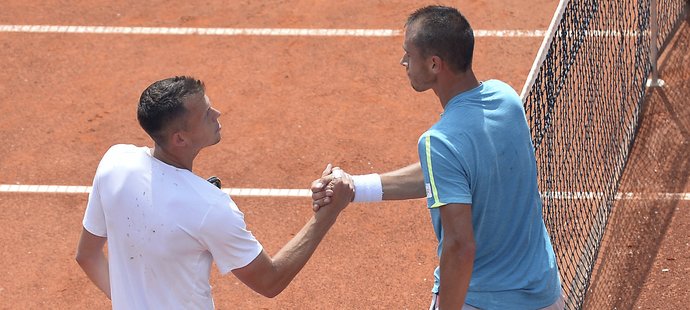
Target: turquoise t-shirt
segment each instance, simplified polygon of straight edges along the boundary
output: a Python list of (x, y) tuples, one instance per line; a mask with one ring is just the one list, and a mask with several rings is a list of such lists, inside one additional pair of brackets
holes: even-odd
[[(439, 121), (419, 138), (418, 149), (427, 191), (427, 201), (437, 239), (439, 258), (442, 250), (443, 235), (439, 208), (451, 203), (462, 204), (471, 204), (473, 229), (476, 247), (472, 276), (465, 303), (481, 309), (536, 309), (548, 306), (555, 302), (561, 293), (561, 285), (553, 249), (542, 218), (542, 203), (538, 192), (536, 162), (531, 137), (520, 98), (510, 86), (500, 81), (490, 80), (451, 99), (448, 103)], [(436, 268), (434, 292), (438, 292), (440, 269)]]

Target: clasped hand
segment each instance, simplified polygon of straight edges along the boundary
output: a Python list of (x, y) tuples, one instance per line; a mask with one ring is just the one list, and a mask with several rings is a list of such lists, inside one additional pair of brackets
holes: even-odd
[(354, 184), (351, 176), (338, 167), (333, 167), (329, 163), (326, 168), (322, 173), (321, 178), (313, 181), (311, 185), (312, 197), (313, 202), (312, 205), (314, 212), (319, 211), (322, 207), (329, 206), (329, 208), (335, 208), (337, 212), (341, 211), (351, 202), (354, 197)]

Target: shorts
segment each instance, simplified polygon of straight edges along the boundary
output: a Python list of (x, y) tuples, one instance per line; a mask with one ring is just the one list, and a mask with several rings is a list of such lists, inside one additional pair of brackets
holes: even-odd
[[(558, 300), (551, 305), (544, 308), (538, 309), (541, 310), (561, 310), (565, 309), (565, 303), (563, 295), (561, 295)], [(430, 304), (429, 310), (438, 310), (439, 308), (439, 298), (438, 294), (434, 293), (432, 297), (431, 306)], [(462, 308), (462, 310), (479, 310), (479, 309), (470, 305), (466, 304), (464, 304)]]

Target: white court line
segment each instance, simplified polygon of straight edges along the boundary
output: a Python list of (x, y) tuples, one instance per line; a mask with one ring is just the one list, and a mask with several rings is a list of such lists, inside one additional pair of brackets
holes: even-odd
[[(341, 29), (277, 28), (202, 28), (180, 27), (124, 27), (102, 26), (79, 26), (57, 25), (0, 25), (0, 32), (31, 33), (91, 34), (164, 35), (197, 35), (220, 36), (309, 36), (384, 37), (402, 36), (402, 30), (394, 29)], [(474, 30), (475, 37), (543, 37), (546, 32), (542, 30)]]
[[(0, 193), (50, 193), (85, 194), (90, 193), (92, 187), (88, 186), (41, 185), (28, 185), (0, 184)], [(311, 197), (311, 191), (308, 189), (287, 189), (265, 188), (223, 188), (222, 191), (234, 197)], [(690, 200), (690, 193), (617, 193), (614, 199), (637, 200)], [(605, 193), (589, 192), (548, 192), (541, 195), (548, 199), (568, 200), (587, 199), (600, 199), (605, 198)]]
[[(26, 185), (0, 184), (0, 193), (56, 193), (79, 194), (87, 194), (91, 192), (91, 186), (75, 186), (53, 185)], [(311, 197), (311, 191), (308, 189), (290, 189), (244, 188), (223, 188), (222, 191), (232, 196), (270, 197)]]

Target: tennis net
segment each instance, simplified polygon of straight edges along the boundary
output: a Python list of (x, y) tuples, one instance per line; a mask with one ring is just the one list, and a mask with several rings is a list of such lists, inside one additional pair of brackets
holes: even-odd
[(597, 256), (614, 201), (618, 198), (617, 191), (635, 136), (647, 83), (657, 51), (662, 51), (686, 13), (688, 4), (686, 0), (588, 0), (572, 1), (562, 0), (559, 5), (522, 93), (527, 118), (531, 128), (539, 170), (539, 185), (542, 193), (544, 218), (556, 253), (568, 309), (578, 309), (582, 307)]

